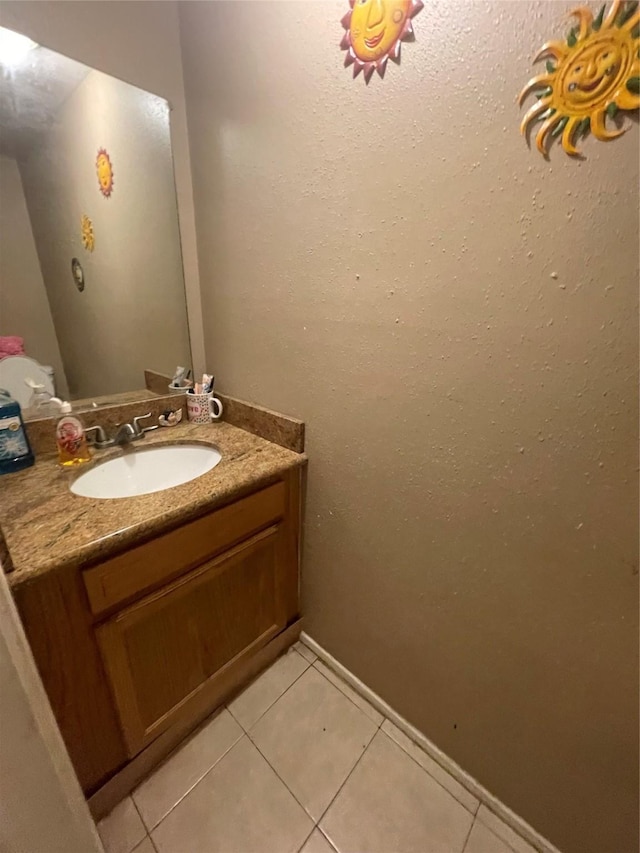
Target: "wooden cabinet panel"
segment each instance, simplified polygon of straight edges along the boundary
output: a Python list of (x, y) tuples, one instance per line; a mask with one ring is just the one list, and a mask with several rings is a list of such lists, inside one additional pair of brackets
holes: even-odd
[(111, 684), (129, 755), (134, 755), (182, 716), (190, 713), (189, 704), (202, 699), (201, 691), (215, 690), (216, 681), (228, 668), (254, 652), (284, 628), (287, 621), (291, 582), (288, 576), (297, 568), (287, 558), (288, 546), (283, 526), (272, 526), (124, 610), (96, 630), (97, 636)]
[(286, 487), (282, 481), (169, 532), (85, 571), (83, 575), (91, 609), (94, 615), (100, 615), (198, 565), (207, 559), (283, 517), (286, 509)]

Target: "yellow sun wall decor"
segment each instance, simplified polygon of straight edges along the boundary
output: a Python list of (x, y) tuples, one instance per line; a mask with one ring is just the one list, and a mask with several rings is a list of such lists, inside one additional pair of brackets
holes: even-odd
[(535, 76), (525, 86), (519, 96), (520, 106), (529, 94), (536, 91), (537, 103), (528, 109), (520, 125), (521, 134), (525, 135), (533, 122), (542, 121), (535, 138), (538, 150), (547, 158), (549, 141), (561, 136), (561, 144), (566, 153), (574, 156), (581, 155), (575, 144), (577, 138), (591, 131), (597, 140), (606, 141), (617, 138), (629, 128), (606, 127), (606, 118), (614, 118), (619, 110), (636, 110), (640, 105), (640, 15), (637, 2), (612, 1), (608, 9), (603, 5), (595, 18), (587, 7), (578, 7), (569, 14), (579, 21), (570, 31), (566, 42), (552, 41), (545, 43), (533, 61), (546, 60), (546, 73)]
[(113, 167), (108, 152), (102, 147), (98, 152), (96, 159), (96, 170), (98, 181), (100, 191), (104, 197), (109, 198), (113, 192), (114, 178)]
[(361, 71), (367, 84), (374, 70), (383, 78), (388, 58), (399, 62), (402, 41), (411, 38), (413, 34), (412, 18), (423, 8), (423, 0), (349, 0), (350, 9), (342, 18), (341, 23), (345, 30), (340, 47), (347, 52), (344, 63), (345, 67), (352, 65), (354, 79)]
[(95, 239), (92, 221), (86, 214), (83, 214), (81, 220), (81, 238), (83, 246), (88, 252), (93, 252), (95, 247)]

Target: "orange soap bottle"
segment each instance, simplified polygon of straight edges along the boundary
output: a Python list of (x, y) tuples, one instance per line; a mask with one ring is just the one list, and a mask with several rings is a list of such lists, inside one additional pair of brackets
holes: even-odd
[(71, 414), (72, 410), (70, 402), (64, 402), (59, 406), (62, 416), (58, 421), (56, 427), (56, 439), (59, 459), (59, 463), (65, 467), (75, 466), (90, 461), (91, 456), (86, 439), (83, 426), (80, 420)]

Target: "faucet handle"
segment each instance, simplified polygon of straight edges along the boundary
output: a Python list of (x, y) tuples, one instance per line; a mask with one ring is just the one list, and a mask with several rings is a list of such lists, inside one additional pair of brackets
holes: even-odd
[[(101, 425), (97, 425), (85, 429), (84, 431), (89, 445), (99, 445), (106, 444), (108, 440), (104, 429)], [(95, 432), (95, 436), (89, 434)]]
[(132, 419), (134, 429), (138, 435), (142, 435), (147, 432), (158, 428), (158, 426), (141, 427), (139, 422), (148, 418), (152, 417), (152, 413), (150, 412), (146, 414), (141, 416), (137, 416)]

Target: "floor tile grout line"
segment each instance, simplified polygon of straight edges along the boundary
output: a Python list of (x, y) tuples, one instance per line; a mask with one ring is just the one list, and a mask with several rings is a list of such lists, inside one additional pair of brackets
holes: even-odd
[[(503, 845), (509, 849), (510, 853), (518, 853), (515, 847), (501, 835), (496, 830), (494, 827), (487, 824), (480, 818), (476, 816), (473, 826), (477, 822), (502, 842)], [(519, 838), (531, 847), (532, 847), (533, 853), (539, 853), (538, 848), (533, 847), (533, 845), (521, 836), (518, 835)]]
[[(133, 797), (133, 792), (130, 792), (127, 796), (130, 798), (134, 808), (139, 817), (145, 832), (145, 838), (148, 837), (150, 838), (150, 831), (147, 826), (137, 805)], [(143, 843), (144, 839), (136, 844), (129, 853), (134, 853), (136, 848), (139, 844)], [(155, 850), (155, 844), (154, 847)]]
[(316, 830), (315, 824), (314, 824), (309, 834), (298, 848), (298, 853), (302, 853), (303, 849), (304, 851), (304, 846), (311, 837)]
[(465, 853), (466, 848), (470, 837), (476, 822), (476, 818), (475, 815), (472, 821), (468, 832), (461, 850), (461, 853)]
[[(294, 680), (260, 715), (251, 725), (247, 730), (242, 723), (236, 718), (228, 704), (224, 706), (233, 717), (233, 718), (243, 730), (247, 734), (262, 718), (293, 686), (313, 665), (308, 662), (300, 653), (296, 652), (305, 662), (307, 665), (305, 668)], [(239, 698), (245, 690), (249, 689), (262, 675), (269, 671), (269, 667), (259, 674), (251, 683), (247, 685), (241, 693), (235, 698)], [(274, 661), (271, 666), (273, 666)]]
[[(347, 776), (330, 802), (317, 820), (312, 816), (304, 805), (300, 801), (283, 778), (282, 778), (280, 774), (277, 770), (272, 764), (267, 757), (262, 751), (256, 742), (254, 741), (249, 732), (246, 732), (246, 735), (249, 739), (252, 744), (253, 744), (260, 754), (268, 764), (269, 766), (284, 785), (289, 792), (295, 800), (301, 807), (307, 816), (312, 820), (314, 824), (314, 828), (318, 827), (322, 832), (319, 826), (319, 823), (322, 819), (326, 813), (326, 812), (345, 783), (369, 747), (375, 736), (379, 730), (382, 723), (382, 721), (376, 728), (367, 744), (366, 744), (365, 748), (359, 757), (351, 770)], [(331, 685), (335, 688), (333, 689), (339, 690), (335, 685)], [(319, 675), (323, 674), (317, 671)], [(374, 722), (368, 718), (370, 722)], [(283, 692), (282, 696), (286, 695)], [(364, 714), (360, 708), (359, 710)], [(349, 698), (346, 695), (345, 698)], [(312, 831), (313, 833), (313, 828)]]
[(378, 731), (376, 731), (364, 750), (345, 779), (315, 825), (319, 829), (335, 850), (340, 850), (325, 833), (320, 824), (338, 797), (352, 775), (356, 768), (362, 760)]
[[(385, 717), (380, 727), (383, 733), (390, 741), (398, 747), (415, 763), (435, 782), (461, 805), (475, 819), (479, 810), (480, 802), (476, 796), (477, 805), (475, 811), (471, 811), (464, 803), (434, 776), (430, 772), (427, 768), (423, 767), (407, 750), (382, 728), (384, 721), (389, 721), (392, 725), (396, 725), (387, 717)], [(465, 787), (465, 791), (471, 796), (474, 797)], [(411, 741), (419, 750), (419, 745)], [(458, 782), (452, 776), (453, 782)], [(446, 773), (447, 772), (444, 768), (440, 768)], [(426, 752), (423, 754), (430, 758)]]
[[(306, 644), (302, 642), (299, 638), (298, 641), (291, 647), (296, 651), (309, 662), (312, 667), (318, 659), (318, 657)], [(311, 655), (315, 658), (311, 661), (295, 647), (299, 645), (303, 646), (306, 651)]]
[[(345, 693), (320, 670), (316, 667), (316, 663), (321, 659), (318, 658), (311, 666), (331, 684), (342, 693), (342, 695), (346, 698), (372, 722), (376, 722), (372, 718), (368, 716), (364, 710), (348, 695)], [(360, 697), (361, 699), (379, 715), (382, 716), (382, 720), (378, 725), (379, 729), (386, 718), (369, 703), (364, 697)], [(338, 680), (343, 681), (335, 673), (334, 674)], [(322, 662), (326, 669), (330, 669)], [(350, 687), (345, 681), (345, 686)], [(353, 692), (360, 696), (354, 690)]]
[(303, 850), (305, 846), (316, 829), (316, 825), (314, 823), (314, 825), (309, 833), (304, 840), (302, 844), (298, 849), (297, 853), (302, 853)]
[(147, 829), (146, 824), (138, 807), (133, 797), (133, 790), (126, 796), (129, 796), (133, 804), (135, 809), (139, 816), (143, 826), (148, 835), (149, 830)]
[[(199, 722), (197, 726), (187, 734), (185, 738), (172, 748), (170, 752), (162, 758), (159, 764), (155, 765), (135, 786), (127, 795), (131, 798), (135, 806), (148, 833), (153, 830), (148, 828), (134, 797), (135, 792), (143, 785), (153, 777), (190, 743), (194, 740), (226, 710), (226, 706), (222, 705), (214, 709), (209, 715)], [(244, 731), (238, 722), (233, 718), (239, 727)], [(152, 828), (154, 829), (158, 826), (161, 820)], [(210, 769), (221, 759), (219, 758)], [(187, 793), (191, 791), (194, 786), (191, 787)], [(227, 749), (223, 755), (226, 755)]]
[[(249, 737), (249, 731), (245, 729), (241, 722), (233, 715), (228, 705), (224, 704), (220, 709), (215, 716), (218, 717), (223, 710), (227, 710), (239, 727), (242, 733), (207, 770), (177, 801), (155, 825), (151, 828), (148, 827), (138, 808), (133, 795), (133, 791), (129, 794), (140, 817), (143, 825), (146, 831), (149, 836), (153, 831), (157, 830), (160, 825), (174, 810), (205, 778), (224, 757), (241, 741), (243, 737), (247, 737), (250, 742), (254, 743), (252, 738)], [(305, 662), (307, 665), (305, 668), (277, 699), (269, 706), (261, 716), (253, 725), (256, 725), (265, 713), (276, 704), (302, 675), (312, 666), (303, 656), (296, 652)], [(191, 739), (190, 737), (177, 747), (171, 754), (169, 758), (178, 753), (181, 747)], [(253, 680), (256, 682), (261, 675), (268, 671), (268, 667)], [(157, 769), (146, 778), (151, 778), (158, 768)], [(201, 732), (206, 726), (204, 723), (200, 729)], [(246, 690), (250, 685), (244, 688)], [(197, 736), (198, 732), (193, 736)], [(267, 760), (264, 755), (265, 760)]]
[(301, 847), (299, 848), (298, 853), (302, 853), (305, 846), (313, 834), (316, 830), (320, 833), (330, 847), (331, 849), (331, 853), (338, 853), (337, 849), (331, 842), (326, 835), (322, 829), (318, 824), (314, 824), (314, 825), (309, 834), (306, 838)]
[[(242, 733), (189, 789), (183, 793), (180, 797), (158, 822), (151, 827), (148, 827), (134, 798), (135, 789), (129, 793), (130, 797), (147, 835), (151, 838), (151, 833), (157, 830), (160, 825), (174, 810), (205, 778), (224, 757), (245, 737), (253, 744), (278, 777), (313, 822), (314, 820), (298, 800), (268, 760), (259, 749), (249, 734), (250, 729), (246, 729), (240, 721), (234, 715), (228, 704), (224, 704), (214, 716), (218, 717), (223, 710), (227, 710), (239, 727)], [(269, 705), (252, 725), (252, 729), (260, 720), (293, 686), (314, 664), (310, 662), (298, 651), (294, 650), (306, 665), (290, 685)], [(199, 730), (176, 747), (163, 763), (167, 762), (193, 737), (197, 736)], [(268, 668), (261, 673), (248, 685), (243, 690), (247, 689), (269, 670)], [(151, 778), (159, 768), (155, 768), (153, 772), (140, 784)], [(206, 727), (206, 723), (200, 728), (200, 732)], [(315, 670), (321, 675), (320, 670)]]
[(279, 773), (259, 747), (251, 737), (247, 731), (246, 735), (250, 742), (256, 749), (261, 756), (267, 763), (270, 768), (285, 787), (288, 792), (289, 792), (296, 802), (302, 809), (305, 815), (313, 822), (314, 826), (311, 831), (312, 832), (316, 825), (315, 818), (311, 815)]
[[(380, 724), (373, 733), (365, 748), (355, 763), (329, 803), (321, 815), (316, 822), (317, 827), (323, 834), (325, 834), (320, 825), (320, 823), (324, 818), (334, 802), (365, 755), (378, 732), (380, 731)], [(334, 844), (327, 838), (333, 847), (337, 850)]]
[[(185, 793), (183, 793), (177, 801), (152, 828), (148, 828), (146, 823), (136, 804), (132, 791), (130, 795), (135, 807), (140, 815), (143, 824), (149, 836), (152, 832), (156, 831), (161, 824), (205, 778), (222, 760), (247, 734), (243, 729), (242, 734), (225, 750), (207, 770)], [(146, 778), (151, 778), (152, 775)]]
[[(292, 681), (278, 697), (275, 701), (270, 704), (261, 714), (256, 721), (252, 723), (249, 729), (245, 729), (245, 731), (248, 735), (250, 730), (254, 728), (257, 724), (275, 705), (279, 701), (283, 698), (286, 694), (297, 682), (312, 666), (301, 654), (300, 656), (307, 665), (303, 671)], [(239, 725), (244, 729), (244, 726), (238, 721)], [(263, 671), (267, 672), (268, 670)]]
[[(306, 815), (313, 821), (314, 825), (311, 831), (310, 836), (316, 827), (322, 832), (319, 823), (345, 783), (359, 762), (382, 725), (384, 718), (377, 725), (371, 718), (367, 717), (363, 710), (352, 702), (368, 720), (376, 726), (375, 730), (362, 753), (359, 757), (351, 770), (328, 805), (317, 820), (309, 813), (307, 809), (300, 801), (283, 778), (280, 775), (276, 768), (272, 765), (267, 756), (263, 753), (258, 745), (251, 736), (250, 731), (246, 731), (246, 735), (273, 771), (296, 801), (301, 807)], [(332, 683), (319, 670), (315, 669), (314, 664), (310, 664), (298, 677), (264, 713), (273, 708), (278, 701), (280, 701), (291, 688), (310, 668), (314, 668), (317, 673), (321, 676), (336, 690), (346, 699), (350, 699)], [(253, 724), (252, 728), (260, 721)], [(304, 843), (308, 840), (308, 836)]]
[[(404, 747), (392, 738), (387, 732), (383, 730), (383, 734), (396, 746), (400, 748), (403, 752), (406, 755), (416, 764), (420, 767), (420, 769), (424, 772), (445, 791), (452, 797), (455, 799), (457, 803), (463, 807), (470, 814), (471, 814), (474, 819), (477, 814), (480, 805), (480, 801), (475, 797), (477, 804), (475, 810), (476, 811), (472, 811), (445, 786), (434, 776), (413, 757), (408, 751), (404, 749)], [(342, 695), (350, 701), (359, 710), (372, 722), (374, 722), (359, 705), (352, 700), (350, 696), (340, 690), (341, 689), (324, 674), (316, 665), (320, 661), (328, 669), (327, 665), (318, 658), (311, 666), (331, 684), (342, 693)], [(395, 725), (392, 720), (376, 711), (376, 713), (381, 715), (382, 719), (377, 725), (377, 730), (382, 730), (382, 725), (383, 727), (385, 721), (387, 721), (393, 725)], [(370, 705), (364, 697), (360, 697), (363, 701)], [(338, 675), (334, 673), (334, 674), (338, 680), (341, 680)], [(420, 750), (419, 744), (414, 745)], [(443, 772), (447, 772), (443, 767)], [(471, 793), (470, 796), (474, 796)], [(358, 695), (360, 694), (355, 694)], [(377, 709), (372, 709), (375, 710)], [(375, 732), (374, 735), (375, 737)], [(367, 747), (368, 749), (368, 744)], [(458, 780), (453, 780), (456, 781)]]
[[(509, 840), (500, 834), (496, 827), (485, 822), (479, 815), (479, 809), (474, 821), (480, 823), (484, 828), (488, 830), (500, 840), (505, 846), (509, 848), (510, 853), (519, 853)], [(516, 837), (527, 845), (532, 848), (533, 853), (540, 853), (539, 849), (512, 828), (496, 814), (484, 803), (486, 809), (502, 824), (506, 826)]]
[(321, 833), (323, 837), (331, 847), (332, 851), (336, 851), (336, 853), (338, 853), (338, 849), (330, 840), (322, 828), (321, 828), (318, 823), (315, 828)]
[(476, 815), (470, 812), (443, 786), (428, 773), (428, 771), (417, 762), (398, 744), (385, 732), (382, 730), (382, 726), (387, 717), (383, 717), (382, 721), (376, 730), (362, 753), (327, 807), (316, 823), (316, 827), (323, 835), (334, 849), (338, 852), (338, 849), (324, 831), (320, 824), (343, 789), (372, 744), (375, 737), (378, 733), (384, 734), (387, 738), (416, 764), (425, 773), (456, 800), (472, 818), (471, 824), (460, 853), (464, 853), (466, 847), (473, 827), (478, 819)]
[[(474, 797), (477, 803), (475, 811), (471, 811), (468, 807), (434, 776), (413, 757), (406, 749), (383, 730), (383, 732), (389, 739), (393, 743), (398, 747), (431, 778), (435, 782), (445, 791), (452, 797), (456, 800), (456, 802), (464, 808), (470, 814), (475, 818), (479, 809), (480, 803), (477, 797)], [(331, 684), (339, 690), (341, 690), (315, 665), (320, 661), (328, 669), (327, 665), (318, 657), (316, 661), (312, 665), (317, 672), (321, 675)], [(383, 725), (386, 720), (393, 725), (395, 725), (391, 719), (381, 714), (382, 720), (378, 725), (378, 729), (381, 730)], [(342, 694), (351, 701), (354, 706), (367, 716), (360, 706), (359, 706), (345, 693)], [(370, 705), (364, 697), (360, 697), (363, 701)], [(421, 749), (419, 745), (412, 741), (417, 748)], [(336, 673), (334, 673), (337, 679), (342, 681)], [(374, 708), (377, 714), (381, 713)], [(447, 772), (444, 768), (440, 768), (446, 773)], [(423, 753), (428, 757), (427, 753)], [(348, 685), (344, 682), (346, 686), (350, 686)], [(470, 796), (474, 796), (471, 793)], [(458, 781), (454, 779), (453, 781)], [(370, 720), (372, 719), (368, 717)], [(397, 730), (401, 731), (400, 729)]]
[[(135, 810), (139, 817), (145, 833), (144, 837), (139, 841), (128, 851), (125, 853), (135, 853), (136, 848), (142, 844), (146, 838), (149, 838), (152, 844), (154, 844), (150, 838), (150, 833), (134, 800), (130, 792), (110, 811), (112, 811), (128, 798), (130, 798)], [(94, 824), (99, 835), (98, 825), (101, 821), (94, 821)]]

